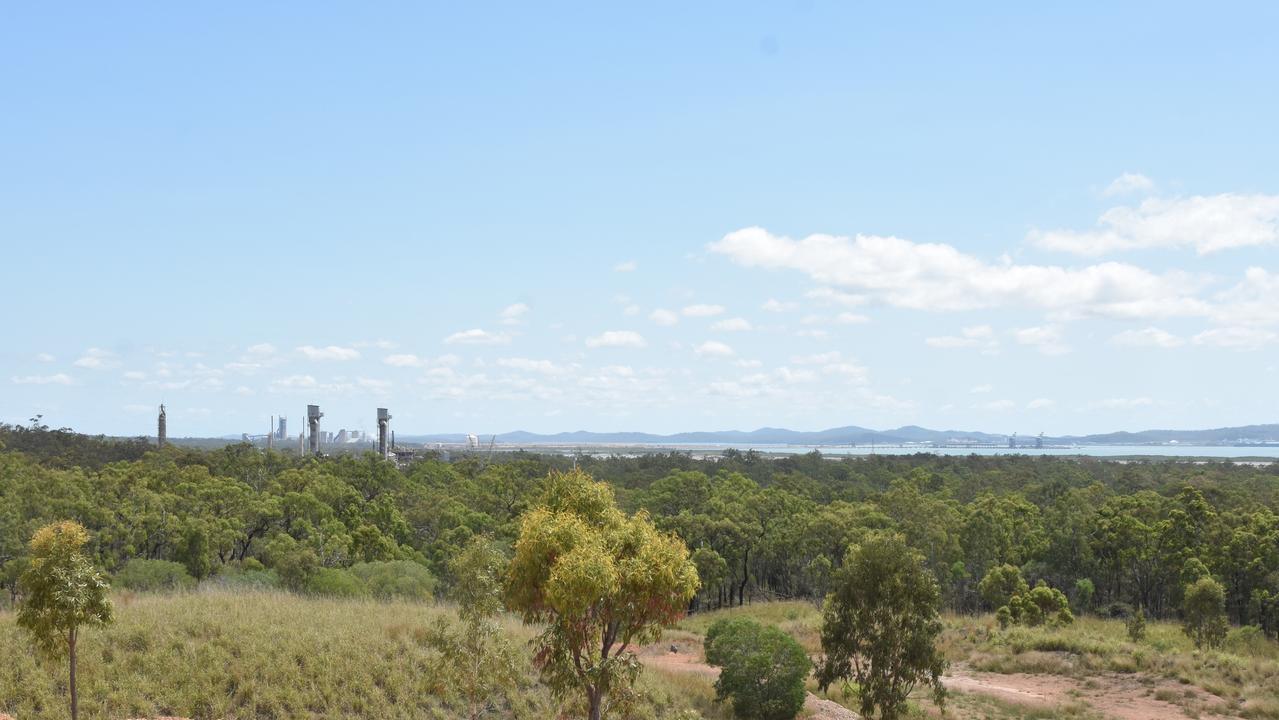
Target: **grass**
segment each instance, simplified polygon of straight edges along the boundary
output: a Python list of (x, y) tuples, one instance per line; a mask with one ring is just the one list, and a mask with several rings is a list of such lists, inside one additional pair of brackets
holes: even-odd
[[(435, 653), (426, 641), (426, 629), (439, 620), (454, 618), (452, 608), (432, 604), (307, 598), (278, 593), (212, 591), (177, 595), (116, 595), (117, 622), (108, 628), (87, 630), (81, 640), (80, 679), (81, 717), (87, 720), (112, 720), (173, 715), (198, 719), (401, 718), (459, 718), (460, 699), (430, 672)], [(29, 651), (29, 638), (15, 625), (13, 613), (0, 612), (0, 712), (25, 720), (61, 720), (67, 716), (65, 664), (41, 658)], [(519, 683), (491, 701), (497, 718), (555, 718), (564, 710), (538, 680), (526, 652)], [(661, 678), (644, 678), (633, 716), (639, 720), (681, 718), (697, 699), (685, 699), (683, 689)], [(504, 620), (507, 636), (523, 649), (534, 632), (513, 619)]]

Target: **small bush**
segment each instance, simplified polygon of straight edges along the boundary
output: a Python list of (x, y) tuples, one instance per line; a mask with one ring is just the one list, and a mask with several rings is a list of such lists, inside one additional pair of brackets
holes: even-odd
[(139, 592), (172, 592), (195, 588), (196, 582), (181, 563), (159, 560), (134, 559), (127, 562), (114, 577), (115, 585)]
[(1143, 609), (1138, 608), (1131, 618), (1126, 621), (1126, 627), (1127, 633), (1131, 641), (1136, 642), (1141, 642), (1146, 637), (1146, 623)]
[(360, 579), (348, 570), (332, 568), (320, 568), (310, 575), (304, 589), (308, 594), (335, 597), (363, 597), (369, 594), (368, 589)]
[(426, 567), (411, 561), (392, 561), (359, 563), (350, 567), (350, 572), (357, 577), (375, 598), (385, 599), (430, 600), (436, 585), (436, 579)]
[(716, 621), (706, 634), (705, 650), (708, 663), (723, 668), (715, 685), (718, 702), (731, 698), (735, 716), (744, 720), (792, 720), (803, 706), (806, 694), (805, 681), (811, 669), (811, 664), (801, 645), (790, 636), (776, 628), (739, 618)]

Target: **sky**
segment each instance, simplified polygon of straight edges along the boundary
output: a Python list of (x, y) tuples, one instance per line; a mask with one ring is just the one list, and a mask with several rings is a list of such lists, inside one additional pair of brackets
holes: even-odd
[(308, 402), (322, 405), (326, 429), (375, 429), (375, 407), (390, 407), (398, 432), (641, 431), (902, 426), (1055, 434), (1279, 423), (1279, 102), (1275, 3), (870, 4), (819, 2), (748, 3), (32, 3), (0, 6), (0, 283), (7, 308), (0, 334), (0, 420), (123, 435), (153, 434), (157, 405), (166, 403), (171, 437), (266, 432), (272, 416), (287, 415), (296, 433)]

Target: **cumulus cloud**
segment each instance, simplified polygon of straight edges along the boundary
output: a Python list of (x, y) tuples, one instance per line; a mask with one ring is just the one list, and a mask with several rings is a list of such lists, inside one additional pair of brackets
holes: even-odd
[(750, 322), (744, 318), (738, 317), (717, 321), (711, 325), (712, 330), (729, 332), (740, 331), (748, 331), (752, 329)]
[(73, 362), (73, 366), (90, 369), (101, 369), (115, 365), (115, 356), (112, 352), (98, 348), (89, 348), (82, 356)]
[(1139, 173), (1124, 172), (1110, 183), (1102, 193), (1107, 196), (1115, 196), (1141, 192), (1148, 192), (1154, 189), (1154, 182), (1148, 177)]
[(332, 345), (321, 347), (306, 345), (298, 347), (297, 351), (304, 355), (308, 360), (325, 361), (345, 361), (359, 359), (361, 355), (357, 349)]
[(672, 311), (664, 309), (656, 309), (648, 316), (652, 321), (659, 325), (666, 326), (671, 326), (679, 323), (679, 315)]
[(1144, 347), (1175, 348), (1184, 345), (1185, 341), (1180, 337), (1156, 327), (1149, 327), (1139, 330), (1127, 330), (1112, 336), (1111, 342), (1117, 345), (1133, 347)]
[(1217, 303), (1213, 309), (1213, 317), (1217, 322), (1227, 325), (1279, 325), (1279, 273), (1273, 273), (1261, 267), (1250, 267), (1245, 272), (1243, 279), (1237, 284), (1217, 296)]
[(683, 315), (690, 317), (710, 317), (719, 315), (725, 312), (725, 308), (721, 305), (707, 304), (695, 304), (684, 307), (681, 311)]
[(1029, 239), (1042, 248), (1092, 256), (1133, 249), (1191, 247), (1201, 255), (1242, 247), (1269, 245), (1279, 240), (1279, 195), (1225, 193), (1220, 195), (1177, 198), (1148, 198), (1135, 207), (1122, 206), (1109, 209), (1099, 217), (1096, 229), (1085, 231), (1060, 230), (1031, 232)]
[(494, 333), (478, 328), (456, 332), (446, 337), (443, 342), (449, 344), (492, 345), (505, 344), (510, 342), (510, 336), (504, 333)]
[(1194, 336), (1193, 341), (1195, 345), (1209, 345), (1238, 350), (1255, 350), (1279, 341), (1279, 333), (1259, 328), (1247, 327), (1228, 327), (1208, 330)]
[(1061, 330), (1058, 326), (1038, 326), (1019, 329), (1014, 332), (1014, 337), (1019, 344), (1035, 347), (1038, 351), (1046, 355), (1061, 355), (1070, 352), (1071, 348), (1063, 341)]
[(774, 235), (756, 226), (732, 232), (708, 248), (743, 266), (800, 271), (821, 284), (866, 294), (896, 307), (936, 311), (972, 310), (1005, 306), (1030, 306), (1056, 312), (1121, 317), (1204, 315), (1208, 306), (1187, 292), (1196, 285), (1184, 272), (1158, 275), (1133, 265), (1110, 262), (1079, 268), (1016, 264), (1010, 261), (992, 264), (966, 254), (949, 245), (915, 243), (895, 237), (811, 235), (800, 240)]
[(48, 375), (39, 375), (17, 376), (12, 377), (11, 381), (16, 384), (25, 385), (46, 385), (50, 384), (61, 385), (70, 385), (74, 383), (71, 377), (63, 373), (59, 373)]
[(724, 343), (716, 341), (706, 341), (696, 347), (694, 351), (696, 355), (703, 357), (729, 357), (735, 354), (734, 350), (728, 345)]
[(999, 344), (992, 327), (988, 325), (979, 325), (962, 328), (960, 336), (939, 336), (926, 338), (925, 343), (932, 347), (944, 349), (965, 348), (981, 348), (987, 351), (992, 351), (998, 348)]
[(595, 348), (605, 347), (610, 348), (642, 348), (646, 346), (646, 341), (639, 333), (632, 331), (614, 331), (605, 331), (601, 334), (587, 339), (585, 343), (588, 347)]
[(523, 303), (514, 303), (503, 309), (500, 314), (500, 319), (503, 324), (512, 325), (520, 323), (522, 319), (530, 310), (529, 306)]

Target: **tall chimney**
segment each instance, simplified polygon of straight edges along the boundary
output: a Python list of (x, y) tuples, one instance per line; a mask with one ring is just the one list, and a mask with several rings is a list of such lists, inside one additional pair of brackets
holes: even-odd
[(165, 406), (161, 403), (159, 410), (157, 425), (158, 425), (158, 447), (162, 448), (167, 444), (167, 424)]
[(307, 411), (308, 427), (310, 435), (310, 451), (317, 456), (320, 452), (320, 418), (324, 416), (317, 405), (307, 405)]
[(389, 454), (388, 440), (389, 424), (392, 417), (386, 408), (377, 408), (377, 415), (378, 437), (378, 452), (385, 460)]

